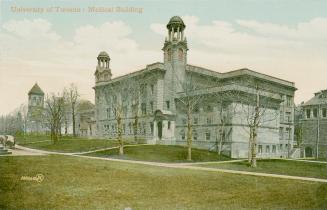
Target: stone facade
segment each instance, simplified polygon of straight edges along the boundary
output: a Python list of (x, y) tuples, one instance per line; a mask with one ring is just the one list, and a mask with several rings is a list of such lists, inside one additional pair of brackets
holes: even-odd
[[(224, 153), (234, 158), (245, 158), (248, 154), (249, 130), (249, 110), (254, 110), (255, 100), (258, 95), (260, 99), (260, 106), (264, 107), (258, 133), (258, 157), (274, 157), (287, 156), (293, 146), (294, 116), (294, 93), (296, 89), (294, 83), (246, 69), (241, 69), (229, 72), (222, 73), (187, 64), (187, 56), (188, 46), (184, 33), (185, 25), (180, 17), (174, 16), (167, 25), (168, 34), (163, 46), (163, 63), (159, 62), (147, 65), (144, 69), (116, 78), (111, 78), (112, 74), (109, 65), (110, 58), (107, 53), (101, 52), (98, 57), (98, 63), (95, 74), (95, 116), (97, 136), (107, 138), (115, 138), (118, 130), (116, 117), (119, 112), (122, 116), (122, 131), (125, 139), (132, 138), (136, 135), (138, 139), (150, 144), (159, 144), (186, 145), (187, 115), (185, 111), (185, 99), (199, 100), (192, 109), (193, 146), (213, 150), (217, 150), (219, 136), (223, 135), (224, 139), (219, 146)], [(192, 89), (187, 89), (191, 85)]]
[(322, 90), (322, 91), (315, 93), (314, 97), (305, 103), (301, 104), (300, 109), (297, 125), (298, 130), (301, 131), (300, 139), (301, 145), (300, 145), (303, 158), (304, 157), (310, 157), (327, 158), (327, 90)]

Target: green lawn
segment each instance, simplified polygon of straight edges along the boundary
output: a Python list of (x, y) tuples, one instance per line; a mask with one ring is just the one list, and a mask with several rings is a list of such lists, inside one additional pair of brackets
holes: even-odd
[[(175, 169), (99, 160), (94, 160), (78, 157), (72, 157), (56, 155), (49, 156), (7, 157), (0, 157), (0, 209), (123, 209), (127, 207), (134, 209), (323, 209), (327, 208), (327, 184), (273, 178), (249, 176), (181, 169)], [(22, 176), (34, 176), (41, 173), (46, 178), (41, 183), (20, 180)]]
[[(144, 146), (130, 147), (124, 147), (124, 156), (118, 156), (118, 149), (107, 150), (86, 154), (90, 156), (106, 157), (126, 159), (137, 160), (149, 161), (162, 162), (185, 162), (187, 158), (187, 148), (182, 146), (160, 145), (142, 145)], [(210, 161), (229, 160), (229, 158), (224, 156), (219, 156), (214, 152), (210, 152), (206, 150), (192, 149), (192, 161)]]
[(253, 168), (249, 167), (247, 161), (241, 162), (226, 163), (214, 164), (208, 164), (198, 165), (198, 166), (214, 168), (228, 169), (245, 171), (258, 172), (270, 173), (275, 174), (280, 174), (298, 176), (321, 178), (327, 179), (327, 164), (323, 163), (313, 163), (303, 162), (284, 160), (257, 160), (257, 168)]
[(53, 144), (53, 142), (49, 140), (50, 138), (46, 136), (40, 137), (36, 136), (38, 137), (30, 137), (25, 139), (19, 138), (17, 140), (18, 144), (26, 147), (44, 150), (50, 151), (65, 152), (82, 152), (87, 151), (104, 148), (112, 147), (117, 146), (117, 141), (113, 140), (97, 139), (92, 139), (82, 138), (74, 137), (76, 138), (68, 137), (64, 137), (59, 140), (56, 144)]

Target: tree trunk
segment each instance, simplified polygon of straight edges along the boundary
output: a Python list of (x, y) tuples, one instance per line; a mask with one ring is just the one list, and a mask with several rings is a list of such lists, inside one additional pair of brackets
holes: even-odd
[(135, 116), (133, 128), (134, 132), (134, 140), (137, 144), (138, 142), (138, 136), (137, 138), (138, 131), (137, 133), (138, 127), (138, 117), (136, 114)]
[(252, 153), (251, 156), (251, 167), (255, 167), (253, 168), (257, 167), (256, 158), (256, 138), (257, 140), (256, 128), (254, 128), (253, 131), (252, 137), (251, 152)]
[(75, 108), (73, 104), (72, 111), (72, 115), (73, 129), (73, 136), (76, 137), (76, 133), (75, 124), (76, 124), (75, 119)]
[[(259, 123), (260, 111), (260, 99), (259, 92), (257, 91), (256, 101), (255, 114), (253, 122), (252, 139), (252, 148), (251, 163), (251, 167), (255, 167), (257, 166), (256, 161), (256, 156), (257, 134), (258, 127)], [(258, 89), (258, 87), (256, 88)]]
[(190, 107), (188, 107), (188, 111), (187, 116), (188, 120), (187, 129), (188, 127), (187, 132), (187, 139), (188, 153), (187, 160), (190, 161), (192, 160), (192, 132), (191, 115), (191, 111)]
[(248, 163), (251, 163), (252, 153), (252, 144), (253, 140), (252, 142), (253, 137), (253, 133), (251, 125), (250, 127), (250, 134), (248, 146)]
[(122, 121), (121, 116), (118, 116), (117, 119), (118, 136), (119, 151), (119, 155), (123, 155), (124, 154), (123, 147), (122, 131)]

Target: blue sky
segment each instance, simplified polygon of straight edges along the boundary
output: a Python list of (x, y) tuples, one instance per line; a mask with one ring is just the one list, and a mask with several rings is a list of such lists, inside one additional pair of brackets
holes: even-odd
[[(327, 67), (325, 56), (327, 52), (327, 1), (319, 0), (210, 0), (198, 1), (190, 0), (107, 1), (19, 0), (1, 0), (0, 31), (0, 95), (9, 102), (5, 104), (0, 104), (0, 114), (9, 112), (22, 103), (26, 103), (28, 89), (37, 81), (45, 92), (55, 92), (72, 82), (78, 84), (84, 98), (94, 100), (93, 92), (91, 88), (94, 83), (93, 75), (96, 63), (95, 57), (100, 50), (106, 50), (112, 58), (111, 65), (114, 77), (142, 68), (149, 63), (162, 61), (161, 49), (166, 32), (165, 25), (173, 15), (180, 15), (186, 24), (186, 36), (189, 42), (189, 63), (205, 67), (222, 72), (244, 67), (295, 82), (298, 89), (295, 99), (297, 103), (308, 100), (314, 92), (327, 88), (324, 80), (314, 75), (325, 76)], [(87, 10), (88, 6), (107, 7), (130, 7), (143, 8), (143, 14), (131, 13), (46, 13), (42, 14), (24, 13), (13, 13), (10, 6), (47, 8), (52, 6), (59, 7), (77, 7)], [(13, 92), (9, 93), (4, 87), (10, 88)], [(13, 99), (12, 94), (18, 96)]]

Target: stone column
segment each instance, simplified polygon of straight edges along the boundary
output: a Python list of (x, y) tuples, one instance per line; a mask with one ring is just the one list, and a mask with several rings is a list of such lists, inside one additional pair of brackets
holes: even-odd
[(178, 27), (177, 30), (177, 38), (179, 41), (180, 37), (180, 27)]

